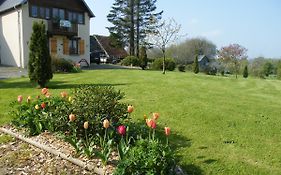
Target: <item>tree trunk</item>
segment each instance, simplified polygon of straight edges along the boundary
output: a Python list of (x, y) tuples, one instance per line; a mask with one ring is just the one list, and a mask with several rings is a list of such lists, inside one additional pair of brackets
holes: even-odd
[(139, 42), (140, 38), (140, 0), (137, 0), (137, 10), (136, 14), (137, 12), (136, 16), (137, 14), (136, 29), (137, 30), (136, 33), (137, 36), (136, 41), (136, 56), (139, 57), (139, 46), (140, 40)]
[(135, 32), (134, 26), (135, 28), (134, 17), (134, 5), (135, 7), (134, 2), (136, 0), (130, 0), (130, 37), (129, 35), (130, 39), (129, 37), (130, 43), (130, 55), (135, 56), (135, 48), (134, 43), (135, 45), (135, 40), (134, 36)]
[(165, 74), (166, 73), (165, 68), (165, 56), (166, 58), (165, 53), (165, 48), (162, 48), (163, 56), (163, 74)]

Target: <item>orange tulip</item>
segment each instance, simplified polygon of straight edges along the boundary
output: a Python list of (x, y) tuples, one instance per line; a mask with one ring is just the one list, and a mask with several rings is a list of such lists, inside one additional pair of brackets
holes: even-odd
[(165, 131), (165, 135), (168, 136), (170, 135), (170, 128), (168, 127), (164, 127)]
[(110, 124), (108, 120), (106, 118), (103, 122), (103, 127), (107, 129), (108, 128)]
[(21, 103), (23, 99), (23, 96), (21, 95), (19, 95), (17, 99), (18, 102)]
[(146, 123), (148, 127), (151, 127), (151, 119), (146, 119)]
[(60, 93), (62, 98), (68, 97), (67, 96), (67, 92), (64, 91)]
[(84, 129), (88, 129), (89, 125), (88, 121), (84, 122)]
[(48, 92), (45, 94), (46, 98), (50, 98), (51, 94)]
[(131, 105), (129, 105), (127, 111), (129, 112), (127, 113), (132, 113), (134, 109), (135, 108)]
[(153, 119), (156, 120), (159, 118), (160, 114), (158, 113), (153, 113)]
[(41, 91), (42, 94), (45, 95), (48, 93), (48, 89), (47, 88), (43, 88)]
[(71, 122), (75, 120), (76, 118), (76, 116), (75, 115), (71, 113), (69, 116), (69, 119)]
[(152, 119), (146, 119), (147, 126), (153, 129), (157, 128), (156, 127), (156, 121)]

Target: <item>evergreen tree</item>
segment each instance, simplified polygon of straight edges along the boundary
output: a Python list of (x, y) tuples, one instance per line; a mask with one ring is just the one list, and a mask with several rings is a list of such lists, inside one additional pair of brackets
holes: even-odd
[(113, 23), (113, 27), (108, 27), (109, 32), (118, 40), (118, 43), (122, 43), (123, 46), (128, 46), (130, 55), (137, 56), (139, 55), (139, 45), (146, 45), (145, 41), (146, 35), (147, 37), (148, 32), (152, 32), (156, 30), (157, 24), (156, 26), (158, 20), (161, 19), (162, 12), (158, 13), (155, 13), (156, 7), (156, 0), (115, 0), (111, 10), (107, 17), (109, 22)]
[(281, 80), (281, 61), (278, 61), (277, 68), (277, 79)]
[(148, 60), (147, 56), (146, 49), (143, 45), (140, 50), (140, 57), (139, 55), (140, 63), (140, 67), (144, 70), (147, 66)]
[(47, 37), (46, 32), (45, 25), (42, 20), (42, 22), (34, 22), (33, 25), (33, 32), (30, 40), (30, 44), (29, 49), (30, 49), (28, 67), (28, 72), (30, 80), (33, 81), (37, 82), (40, 86), (41, 87), (45, 87), (46, 84), (53, 76), (51, 68), (51, 58), (49, 52), (49, 50), (47, 44)]
[(243, 75), (244, 78), (247, 78), (248, 76), (248, 69), (247, 64), (244, 68)]
[(199, 72), (199, 68), (198, 57), (198, 53), (195, 57), (193, 65), (193, 70), (195, 74), (198, 74)]

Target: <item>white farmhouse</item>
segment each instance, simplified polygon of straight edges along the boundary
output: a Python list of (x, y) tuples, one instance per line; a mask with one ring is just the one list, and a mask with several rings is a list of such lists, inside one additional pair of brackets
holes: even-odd
[(29, 44), (32, 31), (32, 26), (34, 21), (42, 21), (45, 23), (48, 37), (48, 43), (50, 54), (55, 57), (69, 59), (78, 62), (83, 59), (90, 63), (90, 43), (89, 39), (90, 33), (89, 24), (90, 20), (94, 15), (87, 5), (84, 0), (0, 0), (0, 64), (26, 68), (28, 64), (29, 54)]

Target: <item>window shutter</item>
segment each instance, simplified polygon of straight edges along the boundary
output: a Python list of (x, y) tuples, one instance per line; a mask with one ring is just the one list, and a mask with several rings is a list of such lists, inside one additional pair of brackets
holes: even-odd
[(50, 42), (51, 40), (51, 54), (57, 54), (57, 39), (55, 38), (51, 38)]
[(79, 43), (80, 55), (83, 55), (85, 53), (85, 49), (84, 46), (85, 48), (85, 44), (84, 40), (79, 40)]
[(65, 55), (69, 55), (69, 40), (68, 39), (64, 39), (63, 42), (63, 54)]

